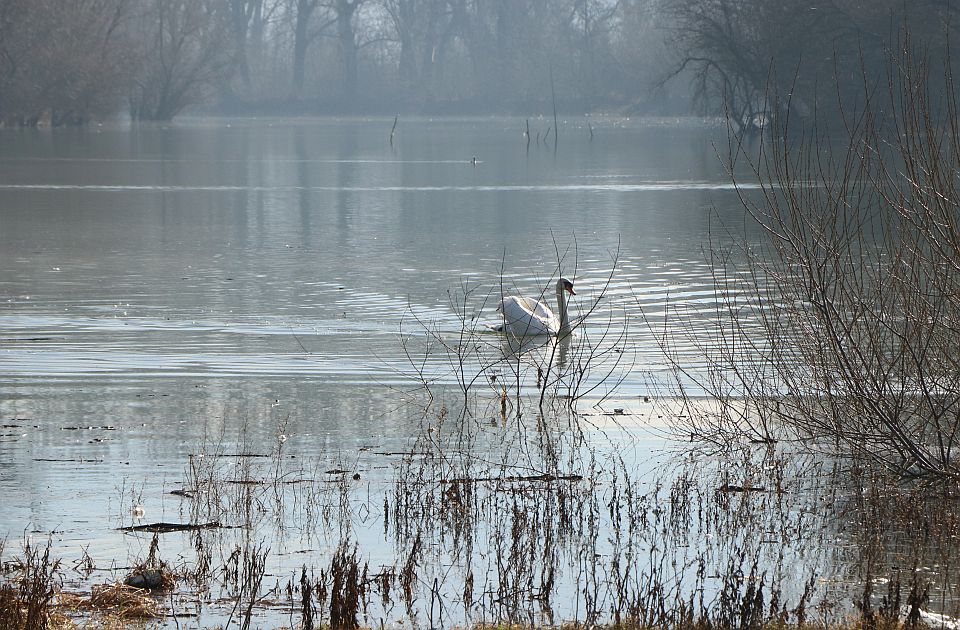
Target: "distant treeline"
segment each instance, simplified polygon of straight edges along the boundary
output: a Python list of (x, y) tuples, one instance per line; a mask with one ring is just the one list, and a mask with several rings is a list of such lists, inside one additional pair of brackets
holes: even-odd
[(137, 120), (168, 120), (194, 104), (229, 113), (534, 113), (550, 110), (554, 92), (564, 111), (610, 110), (625, 113), (689, 114), (692, 102), (703, 113), (730, 113), (744, 121), (767, 109), (768, 88), (793, 92), (797, 110), (812, 110), (837, 79), (852, 90), (863, 73), (885, 67), (889, 46), (907, 25), (917, 41), (932, 42), (931, 54), (943, 56), (955, 7), (948, 1), (770, 0), (0, 0), (0, 122), (6, 125), (76, 124), (126, 113)]
[(689, 79), (694, 104), (703, 111), (720, 112), (742, 127), (757, 127), (774, 116), (842, 122), (842, 117), (852, 115), (880, 90), (887, 91), (898, 75), (896, 66), (906, 48), (929, 61), (930, 76), (923, 78), (931, 89), (941, 92), (949, 83), (946, 66), (957, 43), (956, 31), (960, 24), (960, 4), (952, 0), (676, 0), (663, 0), (663, 21), (672, 32), (671, 43), (675, 55), (675, 72)]

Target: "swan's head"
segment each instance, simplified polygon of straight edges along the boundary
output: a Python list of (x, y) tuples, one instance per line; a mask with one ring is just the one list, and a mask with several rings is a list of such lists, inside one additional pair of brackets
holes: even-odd
[(557, 283), (557, 290), (558, 294), (564, 291), (568, 292), (572, 295), (576, 295), (574, 288), (573, 282), (565, 278), (560, 278)]

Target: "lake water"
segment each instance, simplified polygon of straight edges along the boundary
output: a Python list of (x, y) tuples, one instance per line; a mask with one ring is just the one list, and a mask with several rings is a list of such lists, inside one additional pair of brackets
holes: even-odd
[[(539, 139), (553, 121), (533, 119), (530, 145), (523, 136), (525, 120), (499, 119), (401, 120), (391, 145), (391, 120), (185, 120), (174, 125), (0, 132), (0, 497), (0, 531), (14, 547), (25, 534), (37, 540), (52, 536), (56, 553), (72, 561), (88, 553), (99, 571), (142, 560), (150, 538), (122, 533), (115, 528), (140, 522), (183, 521), (196, 514), (169, 491), (189, 486), (188, 462), (216, 451), (225, 478), (243, 481), (280, 461), (289, 475), (324, 477), (337, 469), (361, 475), (351, 489), (354, 536), (374, 566), (401, 554), (378, 534), (398, 467), (396, 457), (424, 434), (423, 379), (446, 405), (457, 401), (457, 365), (444, 345), (466, 326), (494, 323), (501, 286), (535, 296), (561, 272), (576, 283), (571, 316), (582, 319), (580, 333), (610, 356), (577, 405), (592, 418), (586, 442), (623, 457), (638, 483), (654, 484), (652, 469), (665, 458), (662, 430), (648, 397), (670, 374), (649, 323), (662, 333), (664, 306), (679, 305), (687, 317), (665, 325), (695, 328), (713, 307), (711, 273), (704, 250), (730, 226), (742, 234), (742, 206), (719, 157), (727, 147), (724, 127), (700, 121), (585, 119), (563, 121), (557, 146)], [(255, 529), (272, 547), (269, 580), (283, 583), (305, 565), (323, 565), (343, 531), (316, 533), (317, 524), (280, 516)], [(161, 550), (168, 559), (189, 558), (190, 537), (167, 533)], [(703, 357), (681, 340), (675, 351), (695, 374)], [(231, 608), (212, 605), (194, 623), (223, 623)], [(487, 434), (480, 451), (517, 444)], [(433, 603), (428, 582), (422, 582), (420, 607)], [(453, 562), (436, 540), (437, 566)], [(577, 618), (576, 608), (558, 607), (561, 618)], [(240, 456), (273, 455), (264, 466)], [(455, 578), (435, 592), (463, 589)], [(389, 609), (387, 621), (405, 616)]]
[[(0, 158), (0, 324), (0, 416), (60, 425), (143, 425), (143, 435), (165, 434), (179, 441), (194, 438), (202, 418), (290, 416), (290, 423), (354, 438), (370, 430), (406, 435), (401, 418), (383, 420), (395, 387), (416, 386), (401, 334), (418, 335), (416, 317), (447, 332), (461, 327), (452, 304), (464, 285), (480, 296), (505, 290), (537, 295), (558, 267), (576, 282), (573, 317), (596, 297), (612, 274), (600, 312), (591, 313), (585, 324), (601, 328), (612, 311), (630, 318), (629, 351), (618, 396), (627, 399), (645, 394), (648, 378), (666, 366), (641, 316), (658, 317), (667, 301), (710, 309), (711, 279), (703, 248), (717, 212), (736, 223), (743, 212), (717, 153), (724, 129), (694, 122), (595, 120), (592, 142), (584, 120), (565, 123), (558, 148), (524, 144), (522, 119), (401, 121), (391, 148), (389, 120), (199, 121), (164, 127), (4, 132)], [(497, 297), (469, 302), (477, 321), (495, 322)], [(426, 368), (439, 380), (450, 378), (444, 357), (430, 356)], [(156, 460), (159, 453), (131, 453), (123, 459)], [(534, 133), (546, 131), (547, 120), (533, 121)]]

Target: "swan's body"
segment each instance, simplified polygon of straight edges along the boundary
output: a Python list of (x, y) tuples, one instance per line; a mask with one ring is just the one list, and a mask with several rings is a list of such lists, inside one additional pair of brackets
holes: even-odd
[(569, 332), (569, 321), (567, 311), (566, 292), (575, 295), (572, 282), (562, 277), (556, 284), (556, 292), (559, 315), (554, 314), (546, 304), (535, 299), (519, 296), (509, 296), (504, 298), (497, 307), (503, 318), (502, 326), (497, 327), (498, 331), (505, 332), (517, 337), (528, 337), (548, 335), (557, 335), (564, 332)]

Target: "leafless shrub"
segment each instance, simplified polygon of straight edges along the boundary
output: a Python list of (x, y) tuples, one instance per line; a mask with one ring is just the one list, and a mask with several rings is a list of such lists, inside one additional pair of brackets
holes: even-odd
[(236, 547), (226, 563), (224, 570), (225, 575), (232, 577), (232, 596), (236, 601), (227, 623), (228, 627), (235, 613), (240, 609), (241, 629), (246, 630), (251, 627), (252, 617), (254, 608), (258, 601), (262, 582), (266, 571), (266, 562), (270, 551), (262, 541), (256, 544), (248, 536), (243, 547)]
[(49, 540), (42, 550), (37, 549), (28, 538), (24, 544), (23, 553), (16, 576), (12, 581), (0, 583), (0, 627), (21, 630), (44, 630), (49, 626), (52, 613), (52, 603), (61, 586), (61, 578), (59, 572), (60, 560), (52, 560), (50, 556), (51, 544)]
[(909, 475), (957, 475), (956, 450), (960, 443), (960, 217), (957, 212), (960, 201), (960, 120), (949, 70), (942, 91), (936, 88), (925, 56), (905, 37), (900, 52), (892, 58), (885, 89), (867, 83), (856, 112), (840, 102), (846, 134), (837, 140), (816, 128), (801, 133), (784, 118), (756, 148), (731, 138), (730, 162), (752, 158), (752, 169), (760, 184), (759, 196), (740, 190), (748, 218), (766, 237), (763, 245), (711, 243), (710, 256), (715, 269), (716, 309), (713, 328), (687, 331), (708, 357), (709, 374), (696, 384), (709, 394), (713, 406), (699, 404), (681, 388), (687, 409), (681, 428), (696, 438), (729, 445), (732, 438), (768, 442), (788, 436), (780, 432), (787, 426), (808, 444), (869, 461)]
[(361, 568), (356, 546), (351, 547), (345, 542), (337, 546), (328, 571), (322, 573), (321, 579), (325, 585), (329, 584), (329, 627), (336, 630), (352, 630), (359, 627), (358, 615), (365, 606), (364, 602), (368, 578), (366, 564)]

